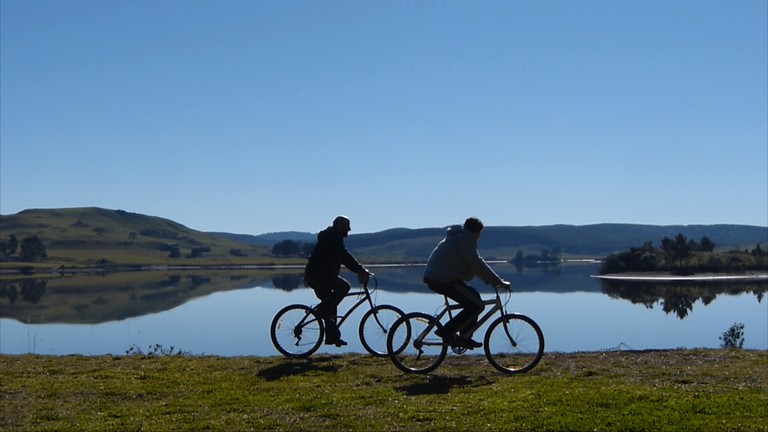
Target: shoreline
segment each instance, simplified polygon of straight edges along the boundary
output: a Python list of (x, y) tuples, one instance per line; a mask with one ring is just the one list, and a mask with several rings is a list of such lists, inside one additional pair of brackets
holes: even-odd
[(669, 273), (636, 273), (618, 273), (602, 275), (591, 275), (590, 277), (598, 279), (634, 281), (653, 281), (657, 282), (670, 281), (764, 281), (768, 281), (768, 272), (746, 272), (737, 274), (731, 273), (709, 273), (682, 275), (677, 275)]

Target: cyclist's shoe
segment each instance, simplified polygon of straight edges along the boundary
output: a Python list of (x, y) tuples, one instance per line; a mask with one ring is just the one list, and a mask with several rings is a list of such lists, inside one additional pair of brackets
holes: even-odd
[(441, 338), (450, 345), (455, 345), (457, 341), (456, 335), (444, 327), (440, 327), (434, 332), (437, 336)]
[(347, 346), (347, 342), (342, 339), (338, 338), (339, 339), (331, 340), (327, 340), (326, 339), (325, 344), (330, 345), (334, 345), (337, 347)]
[(336, 347), (340, 347), (348, 345), (346, 344), (348, 343), (339, 337), (341, 336), (338, 336), (334, 337), (326, 337), (325, 342), (326, 345), (335, 345)]
[(341, 334), (335, 322), (326, 322), (326, 331), (325, 344), (330, 345), (336, 345), (337, 347), (346, 346), (347, 342), (341, 339)]
[(464, 348), (471, 349), (479, 348), (483, 346), (483, 344), (470, 338), (458, 338), (458, 340), (459, 346)]
[(442, 338), (443, 342), (449, 346), (459, 348), (465, 348), (472, 349), (483, 345), (470, 339), (465, 339), (456, 335), (456, 334), (443, 328), (441, 328), (435, 331), (436, 335)]

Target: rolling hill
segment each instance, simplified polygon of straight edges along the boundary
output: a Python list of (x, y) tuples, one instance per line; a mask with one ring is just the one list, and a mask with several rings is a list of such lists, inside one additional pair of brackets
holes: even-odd
[[(167, 219), (124, 211), (89, 207), (58, 209), (30, 209), (11, 215), (0, 215), (0, 241), (7, 241), (12, 234), (20, 241), (25, 237), (37, 235), (46, 246), (50, 260), (65, 264), (92, 265), (112, 264), (133, 265), (251, 265), (304, 263), (304, 258), (287, 259), (269, 255), (272, 245), (285, 239), (311, 244), (315, 239), (315, 233), (290, 232), (253, 235), (198, 231)], [(487, 259), (512, 259), (518, 251), (528, 254), (558, 248), (565, 257), (584, 257), (601, 258), (613, 252), (626, 250), (649, 241), (658, 245), (662, 238), (682, 234), (696, 242), (706, 235), (721, 249), (738, 249), (753, 248), (759, 243), (763, 249), (768, 249), (768, 227), (740, 225), (676, 225), (664, 226), (629, 224), (597, 224), (584, 226), (560, 225), (508, 227), (492, 226), (485, 229), (479, 243), (481, 254)], [(444, 234), (446, 227), (413, 229), (395, 228), (377, 232), (351, 235), (346, 242), (347, 246), (358, 258), (367, 262), (423, 262)], [(170, 256), (174, 248), (179, 253), (175, 259)]]
[[(560, 249), (564, 256), (602, 258), (613, 252), (623, 251), (635, 246), (640, 246), (649, 241), (658, 246), (664, 237), (674, 238), (678, 234), (682, 234), (692, 240), (700, 241), (704, 235), (713, 240), (719, 249), (752, 249), (759, 243), (763, 249), (768, 249), (768, 227), (740, 225), (677, 225), (663, 226), (632, 224), (597, 224), (583, 226), (563, 225), (509, 227), (486, 227), (479, 242), (480, 253), (486, 258), (511, 259), (519, 250), (526, 254), (537, 254), (545, 250)], [(374, 233), (350, 235), (346, 242), (347, 247), (357, 256), (368, 260), (385, 260), (424, 261), (436, 244), (444, 235), (446, 227), (413, 229), (396, 228)], [(308, 233), (276, 233), (270, 234), (268, 242), (263, 236), (237, 235), (237, 240), (251, 244), (271, 244), (286, 239), (304, 242), (314, 242), (314, 235), (307, 240)], [(211, 233), (225, 237), (231, 236), (223, 233)]]
[[(12, 234), (20, 242), (23, 238), (35, 235), (41, 239), (51, 260), (80, 265), (85, 264), (166, 265), (194, 265), (204, 259), (206, 264), (238, 262), (244, 264), (265, 260), (270, 249), (265, 246), (250, 245), (194, 230), (168, 219), (123, 211), (98, 208), (68, 208), (64, 209), (38, 209), (26, 210), (13, 215), (0, 215), (0, 241), (7, 241)], [(173, 251), (178, 252), (178, 258), (171, 258)], [(241, 256), (232, 255), (233, 251)]]

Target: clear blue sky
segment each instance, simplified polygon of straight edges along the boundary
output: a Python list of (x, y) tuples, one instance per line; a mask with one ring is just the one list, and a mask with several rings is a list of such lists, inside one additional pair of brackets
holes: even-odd
[(254, 234), (290, 230), (318, 232), (338, 213), (351, 216), (353, 234), (402, 227), (443, 227), (475, 214), (488, 225), (592, 224), (597, 223), (768, 225), (768, 4), (765, 0), (403, 1), (374, 1), (131, 0), (0, 0), (0, 214), (11, 214), (25, 209), (96, 206), (164, 217), (198, 230)]

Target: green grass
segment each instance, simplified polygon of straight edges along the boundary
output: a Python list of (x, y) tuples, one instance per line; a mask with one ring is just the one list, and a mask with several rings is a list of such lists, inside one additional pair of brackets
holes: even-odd
[(291, 360), (278, 357), (205, 357), (170, 355), (101, 356), (97, 357), (0, 356), (0, 430), (117, 430), (121, 431), (216, 430), (299, 430), (424, 431), (467, 430), (724, 430), (768, 431), (768, 352), (741, 350), (675, 350), (671, 351), (547, 354), (534, 371), (513, 377), (498, 373), (480, 356), (452, 356), (431, 376), (401, 374), (388, 360), (361, 355), (316, 356), (306, 360)]

